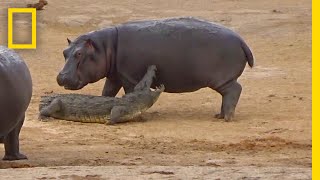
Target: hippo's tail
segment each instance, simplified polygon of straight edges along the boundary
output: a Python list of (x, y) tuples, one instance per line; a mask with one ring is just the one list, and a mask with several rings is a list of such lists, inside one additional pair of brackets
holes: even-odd
[(241, 41), (241, 46), (246, 56), (247, 60), (248, 63), (251, 68), (254, 66), (254, 58), (252, 53), (250, 49), (244, 41)]

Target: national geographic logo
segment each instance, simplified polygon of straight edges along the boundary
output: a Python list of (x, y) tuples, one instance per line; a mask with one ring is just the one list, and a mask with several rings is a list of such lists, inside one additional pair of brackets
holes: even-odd
[[(13, 49), (36, 49), (36, 8), (8, 8), (8, 48)], [(15, 13), (31, 13), (32, 21), (31, 27), (32, 29), (32, 39), (31, 44), (14, 44), (13, 41), (13, 14)]]

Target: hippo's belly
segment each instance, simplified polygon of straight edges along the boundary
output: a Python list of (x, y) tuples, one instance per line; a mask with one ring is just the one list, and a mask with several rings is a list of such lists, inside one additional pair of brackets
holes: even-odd
[(146, 70), (149, 65), (156, 65), (158, 70), (154, 85), (165, 84), (165, 92), (191, 92), (204, 87), (216, 88), (231, 80), (240, 76), (246, 64), (246, 58), (241, 48), (239, 36), (231, 31), (220, 26), (200, 21), (200, 22), (187, 18), (185, 23), (180, 21), (176, 24), (170, 21), (166, 22), (153, 23), (148, 21), (120, 26), (118, 29), (117, 69), (120, 74), (123, 78), (131, 79), (137, 82), (142, 78)]
[(31, 98), (32, 92), (32, 83), (30, 73), (26, 65), (17, 54), (10, 50), (6, 49), (6, 47), (0, 46), (0, 136), (4, 136), (14, 128), (24, 114), (29, 104)]

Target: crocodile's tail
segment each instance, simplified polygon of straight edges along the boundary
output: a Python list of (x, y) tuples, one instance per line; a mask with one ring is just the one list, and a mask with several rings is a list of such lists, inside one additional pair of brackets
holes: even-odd
[(248, 63), (251, 68), (254, 66), (254, 58), (252, 53), (250, 49), (247, 45), (242, 39), (241, 41), (241, 46), (246, 56), (247, 60)]

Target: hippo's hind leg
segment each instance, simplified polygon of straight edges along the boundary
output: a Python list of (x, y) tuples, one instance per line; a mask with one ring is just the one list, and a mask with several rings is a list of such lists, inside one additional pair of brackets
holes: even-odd
[(24, 155), (20, 153), (19, 146), (19, 137), (20, 131), (24, 122), (25, 116), (24, 114), (23, 116), (17, 125), (4, 139), (5, 155), (3, 159), (4, 160), (12, 161), (13, 160), (19, 160), (26, 159), (28, 158)]
[(241, 85), (235, 80), (234, 81), (230, 81), (230, 82), (215, 90), (218, 92), (222, 95), (222, 100), (221, 111), (219, 115), (218, 113), (215, 117), (220, 119), (224, 119), (227, 121), (229, 121), (233, 119), (236, 106), (240, 97), (240, 96), (242, 89)]

